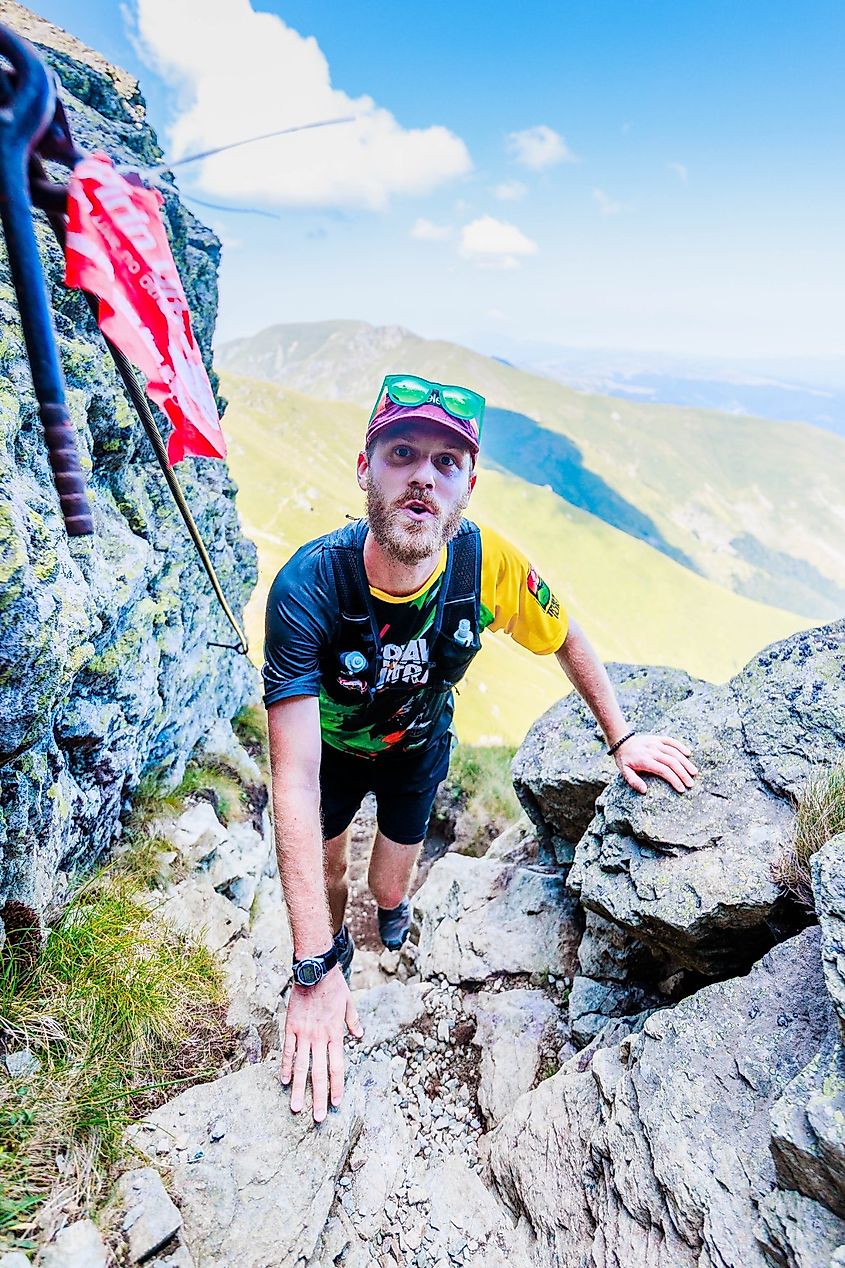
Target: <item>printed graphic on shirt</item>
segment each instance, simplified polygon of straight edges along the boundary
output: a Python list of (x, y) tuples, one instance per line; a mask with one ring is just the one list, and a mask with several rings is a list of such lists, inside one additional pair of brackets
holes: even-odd
[(382, 665), (376, 685), (377, 690), (390, 685), (403, 684), (414, 686), (421, 686), (429, 681), (429, 654), (427, 640), (422, 637), (403, 644), (387, 643), (383, 645)]
[(550, 617), (555, 618), (559, 616), (560, 610), (559, 604), (548, 585), (539, 575), (536, 569), (532, 565), (528, 572), (526, 582), (528, 589), (543, 610), (548, 613)]
[[(371, 595), (382, 645), (382, 659), (376, 679), (376, 700), (350, 704), (333, 700), (322, 690), (320, 694), (321, 727), (324, 740), (335, 748), (369, 757), (396, 746), (408, 751), (421, 747), (431, 738), (442, 711), (442, 693), (425, 692), (430, 670), (430, 632), (433, 626), (443, 575), (441, 571), (428, 589), (406, 603), (387, 602)], [(363, 664), (355, 672), (361, 673), (366, 663), (362, 654), (355, 652)], [(338, 676), (339, 686), (347, 686), (347, 680)], [(368, 716), (365, 723), (361, 712), (366, 708)]]

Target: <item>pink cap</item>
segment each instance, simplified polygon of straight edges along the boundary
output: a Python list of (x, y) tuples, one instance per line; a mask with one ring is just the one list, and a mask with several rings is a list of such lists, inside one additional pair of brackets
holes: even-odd
[(366, 446), (386, 428), (396, 423), (407, 422), (417, 419), (433, 422), (449, 430), (465, 441), (474, 458), (479, 453), (479, 429), (476, 421), (456, 418), (439, 405), (429, 402), (414, 406), (395, 405), (386, 392), (368, 427), (365, 440)]

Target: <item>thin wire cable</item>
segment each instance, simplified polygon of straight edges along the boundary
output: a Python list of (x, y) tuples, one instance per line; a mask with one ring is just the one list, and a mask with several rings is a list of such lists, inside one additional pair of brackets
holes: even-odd
[(283, 219), (280, 214), (261, 209), (253, 208), (234, 207), (205, 201), (188, 194), (181, 193), (181, 201), (192, 202), (202, 207), (210, 209), (241, 214), (251, 214), (279, 220)]
[(118, 172), (135, 171), (146, 177), (159, 175), (181, 166), (207, 158), (232, 149), (279, 136), (345, 123), (354, 122), (359, 116), (347, 116), (315, 121), (300, 125), (296, 125), (253, 136), (219, 146), (175, 160), (162, 163), (151, 168), (140, 168), (130, 165), (119, 165)]

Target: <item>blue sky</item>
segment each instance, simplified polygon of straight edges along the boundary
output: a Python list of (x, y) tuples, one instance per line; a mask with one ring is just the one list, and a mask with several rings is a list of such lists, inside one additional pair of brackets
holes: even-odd
[(184, 194), (273, 212), (279, 219), (195, 208), (223, 237), (220, 338), (248, 333), (274, 321), (358, 317), (492, 348), (498, 340), (543, 340), (570, 346), (640, 348), (706, 356), (831, 356), (843, 351), (843, 60), (845, 7), (835, 2), (586, 0), (576, 3), (431, 0), (425, 7), (360, 0), (299, 0), (252, 6), (244, 0), (130, 0), (129, 4), (42, 0), (37, 10), (137, 74), (168, 155), (327, 113), (356, 112), (356, 123), (255, 145), (211, 164), (184, 167), (178, 176)]

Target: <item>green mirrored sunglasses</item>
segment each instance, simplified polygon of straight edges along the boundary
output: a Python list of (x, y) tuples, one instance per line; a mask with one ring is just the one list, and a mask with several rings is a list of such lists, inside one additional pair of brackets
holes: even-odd
[(386, 399), (399, 406), (412, 407), (427, 403), (439, 405), (454, 418), (476, 422), (480, 434), (485, 408), (485, 398), (472, 390), (456, 385), (449, 385), (427, 380), (420, 376), (403, 374), (385, 376), (369, 420), (371, 424), (380, 409), (386, 408)]

